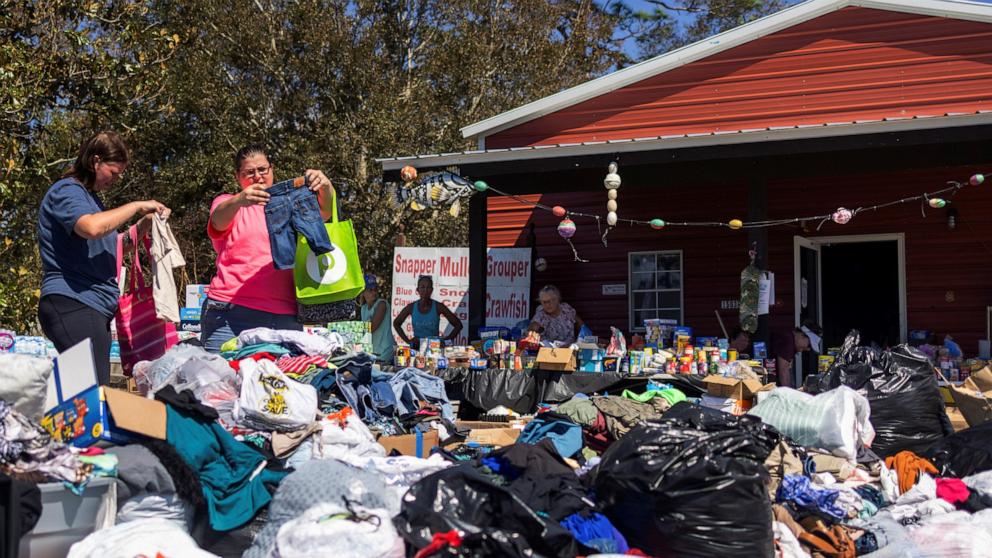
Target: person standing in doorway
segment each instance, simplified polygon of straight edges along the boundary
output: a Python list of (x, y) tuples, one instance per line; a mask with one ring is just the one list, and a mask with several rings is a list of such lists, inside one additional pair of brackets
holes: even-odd
[(120, 180), (129, 162), (128, 147), (116, 132), (102, 131), (82, 142), (73, 166), (50, 187), (43, 199), (39, 212), (37, 230), (43, 273), (38, 314), (42, 330), (61, 353), (87, 338), (91, 339), (98, 381), (102, 385), (109, 382), (111, 337), (109, 326), (117, 310), (120, 293), (117, 281), (117, 230), (135, 217), (142, 216), (138, 224), (139, 237), (143, 238), (150, 230), (155, 213), (167, 218), (171, 212), (166, 206), (154, 200), (136, 201), (107, 210), (97, 195), (109, 189)]
[[(444, 336), (444, 340), (454, 340), (462, 330), (463, 324), (455, 314), (441, 302), (432, 299), (433, 291), (433, 281), (432, 276), (420, 276), (417, 285), (418, 301), (410, 304), (403, 308), (393, 323), (397, 336), (412, 347), (419, 347), (421, 339), (440, 336), (440, 316), (444, 316), (452, 327), (451, 334)], [(412, 340), (403, 330), (403, 326), (408, 317), (412, 320), (413, 331), (414, 335)]]
[(372, 352), (382, 364), (392, 364), (394, 353), (394, 342), (392, 332), (386, 319), (390, 314), (390, 304), (385, 299), (380, 298), (377, 277), (368, 273), (365, 277), (365, 290), (361, 293), (360, 304), (360, 320), (371, 323), (372, 343)]

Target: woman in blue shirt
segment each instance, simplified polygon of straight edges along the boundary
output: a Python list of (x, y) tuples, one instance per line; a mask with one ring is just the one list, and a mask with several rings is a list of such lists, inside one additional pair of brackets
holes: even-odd
[[(452, 327), (451, 333), (443, 338), (447, 340), (454, 340), (463, 328), (461, 320), (449, 309), (442, 303), (432, 299), (433, 289), (433, 280), (431, 276), (422, 276), (418, 279), (417, 290), (420, 300), (406, 306), (398, 315), (393, 324), (397, 335), (405, 342), (413, 347), (419, 347), (420, 339), (440, 336), (440, 316), (444, 316)], [(412, 318), (413, 334), (413, 339), (406, 335), (403, 326), (407, 318)]]
[(110, 374), (109, 356), (111, 340), (109, 325), (118, 307), (117, 262), (116, 251), (117, 229), (136, 216), (145, 216), (139, 223), (139, 232), (143, 238), (150, 228), (155, 212), (167, 218), (171, 210), (155, 200), (135, 201), (107, 211), (96, 194), (107, 190), (121, 178), (129, 162), (128, 148), (117, 133), (105, 130), (96, 134), (82, 143), (74, 164), (47, 192), (40, 207), (37, 230), (43, 273), (38, 317), (43, 331), (60, 353), (89, 337), (92, 341), (99, 384), (107, 384)]

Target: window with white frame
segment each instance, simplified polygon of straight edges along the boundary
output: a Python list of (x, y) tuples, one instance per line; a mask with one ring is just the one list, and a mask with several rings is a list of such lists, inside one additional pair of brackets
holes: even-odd
[(651, 252), (629, 252), (629, 315), (631, 331), (644, 331), (644, 319), (676, 319), (679, 324), (683, 324), (683, 283), (682, 250)]

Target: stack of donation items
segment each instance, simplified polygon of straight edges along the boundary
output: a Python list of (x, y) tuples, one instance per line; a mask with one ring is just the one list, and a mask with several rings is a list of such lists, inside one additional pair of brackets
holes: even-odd
[[(742, 363), (693, 382), (677, 377), (629, 377), (585, 393), (540, 391), (534, 412), (496, 422), (456, 420), (455, 381), (484, 371), (429, 371), (413, 367), (386, 370), (336, 331), (304, 332), (260, 328), (245, 331), (215, 355), (187, 342), (172, 347), (160, 359), (134, 365), (135, 395), (103, 387), (100, 407), (114, 436), (84, 436), (71, 421), (55, 434), (44, 428), (48, 380), (68, 373), (63, 362), (56, 375), (48, 358), (14, 354), (0, 380), (0, 491), (5, 506), (4, 531), (23, 541), (36, 541), (48, 514), (66, 515), (46, 494), (63, 494), (66, 508), (105, 484), (92, 523), (60, 553), (75, 558), (240, 556), (262, 558), (327, 556), (384, 558), (462, 556), (557, 557), (634, 555), (664, 557), (821, 557), (988, 556), (992, 540), (992, 421), (953, 433), (943, 424), (943, 400), (926, 356), (907, 346), (881, 351), (860, 347), (853, 335), (829, 370), (812, 380), (808, 392), (762, 385), (762, 378)], [(161, 429), (149, 428), (120, 411), (118, 394), (161, 409)], [(528, 373), (511, 371), (499, 378), (526, 378)]]

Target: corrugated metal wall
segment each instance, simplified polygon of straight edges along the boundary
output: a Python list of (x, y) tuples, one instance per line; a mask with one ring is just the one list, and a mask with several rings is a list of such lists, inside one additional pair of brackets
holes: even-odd
[[(533, 225), (537, 251), (534, 257), (543, 257), (549, 262), (546, 272), (535, 272), (533, 285), (535, 290), (548, 283), (558, 285), (566, 301), (572, 304), (599, 336), (607, 336), (611, 325), (628, 331), (628, 296), (602, 296), (602, 284), (628, 283), (628, 253), (638, 251), (683, 250), (684, 308), (686, 321), (714, 332), (718, 328), (714, 312), (722, 300), (739, 298), (739, 275), (747, 261), (746, 233), (714, 229), (668, 227), (657, 231), (647, 227), (620, 226), (609, 233), (604, 248), (595, 220), (576, 217), (577, 233), (572, 239), (580, 256), (590, 263), (576, 262), (570, 246), (557, 234), (558, 218), (545, 211), (532, 212), (531, 208), (509, 199), (496, 197), (488, 200), (488, 246), (527, 246), (528, 226)], [(735, 213), (744, 216), (747, 191), (746, 184), (732, 185), (690, 185), (648, 189), (620, 188), (619, 211), (624, 218), (647, 219), (675, 216), (688, 221), (712, 220), (717, 215)], [(605, 215), (606, 191), (601, 186), (594, 191), (526, 196), (529, 200), (551, 205), (560, 205), (574, 211)], [(735, 318), (736, 311), (726, 311), (725, 316)]]
[(854, 7), (849, 7), (732, 49), (495, 134), (486, 138), (486, 148), (499, 148), (722, 131), (906, 117), (992, 109), (992, 25), (980, 23)]
[[(595, 221), (577, 219), (578, 230), (573, 240), (580, 255), (590, 263), (575, 262), (570, 248), (556, 233), (558, 218), (506, 198), (495, 197), (488, 200), (488, 245), (493, 246), (527, 246), (529, 241), (528, 225), (533, 225), (536, 256), (548, 260), (548, 270), (535, 274), (534, 288), (554, 282), (600, 337), (608, 334), (610, 324), (628, 329), (628, 296), (602, 296), (602, 284), (627, 283), (629, 251), (683, 250), (685, 322), (704, 334), (718, 334), (714, 313), (722, 300), (739, 298), (739, 274), (747, 262), (746, 231), (672, 227), (659, 231), (621, 226), (608, 235), (608, 248), (601, 244)], [(924, 219), (919, 204), (906, 204), (860, 215), (846, 226), (827, 223), (817, 232), (817, 223), (809, 223), (807, 233), (797, 226), (769, 229), (769, 269), (776, 273), (776, 300), (770, 322), (771, 327), (789, 327), (793, 322), (793, 237), (905, 233), (907, 281), (908, 327), (953, 334), (971, 355), (977, 351), (977, 339), (985, 337), (984, 308), (992, 303), (992, 181), (983, 186), (965, 188), (952, 202), (959, 212), (958, 227), (952, 231), (947, 228), (946, 211), (927, 209)], [(822, 213), (841, 205), (850, 208), (911, 196), (941, 188), (947, 179), (963, 179), (990, 166), (891, 173), (777, 180), (768, 183), (768, 217), (772, 219)], [(745, 217), (747, 184), (672, 186), (642, 189), (621, 188), (620, 216), (642, 220), (657, 217), (690, 221)], [(530, 200), (594, 214), (605, 214), (606, 193), (600, 186), (592, 191), (528, 196)], [(734, 320), (736, 311), (722, 311), (725, 319)], [(953, 302), (948, 302), (948, 291), (953, 291)]]

